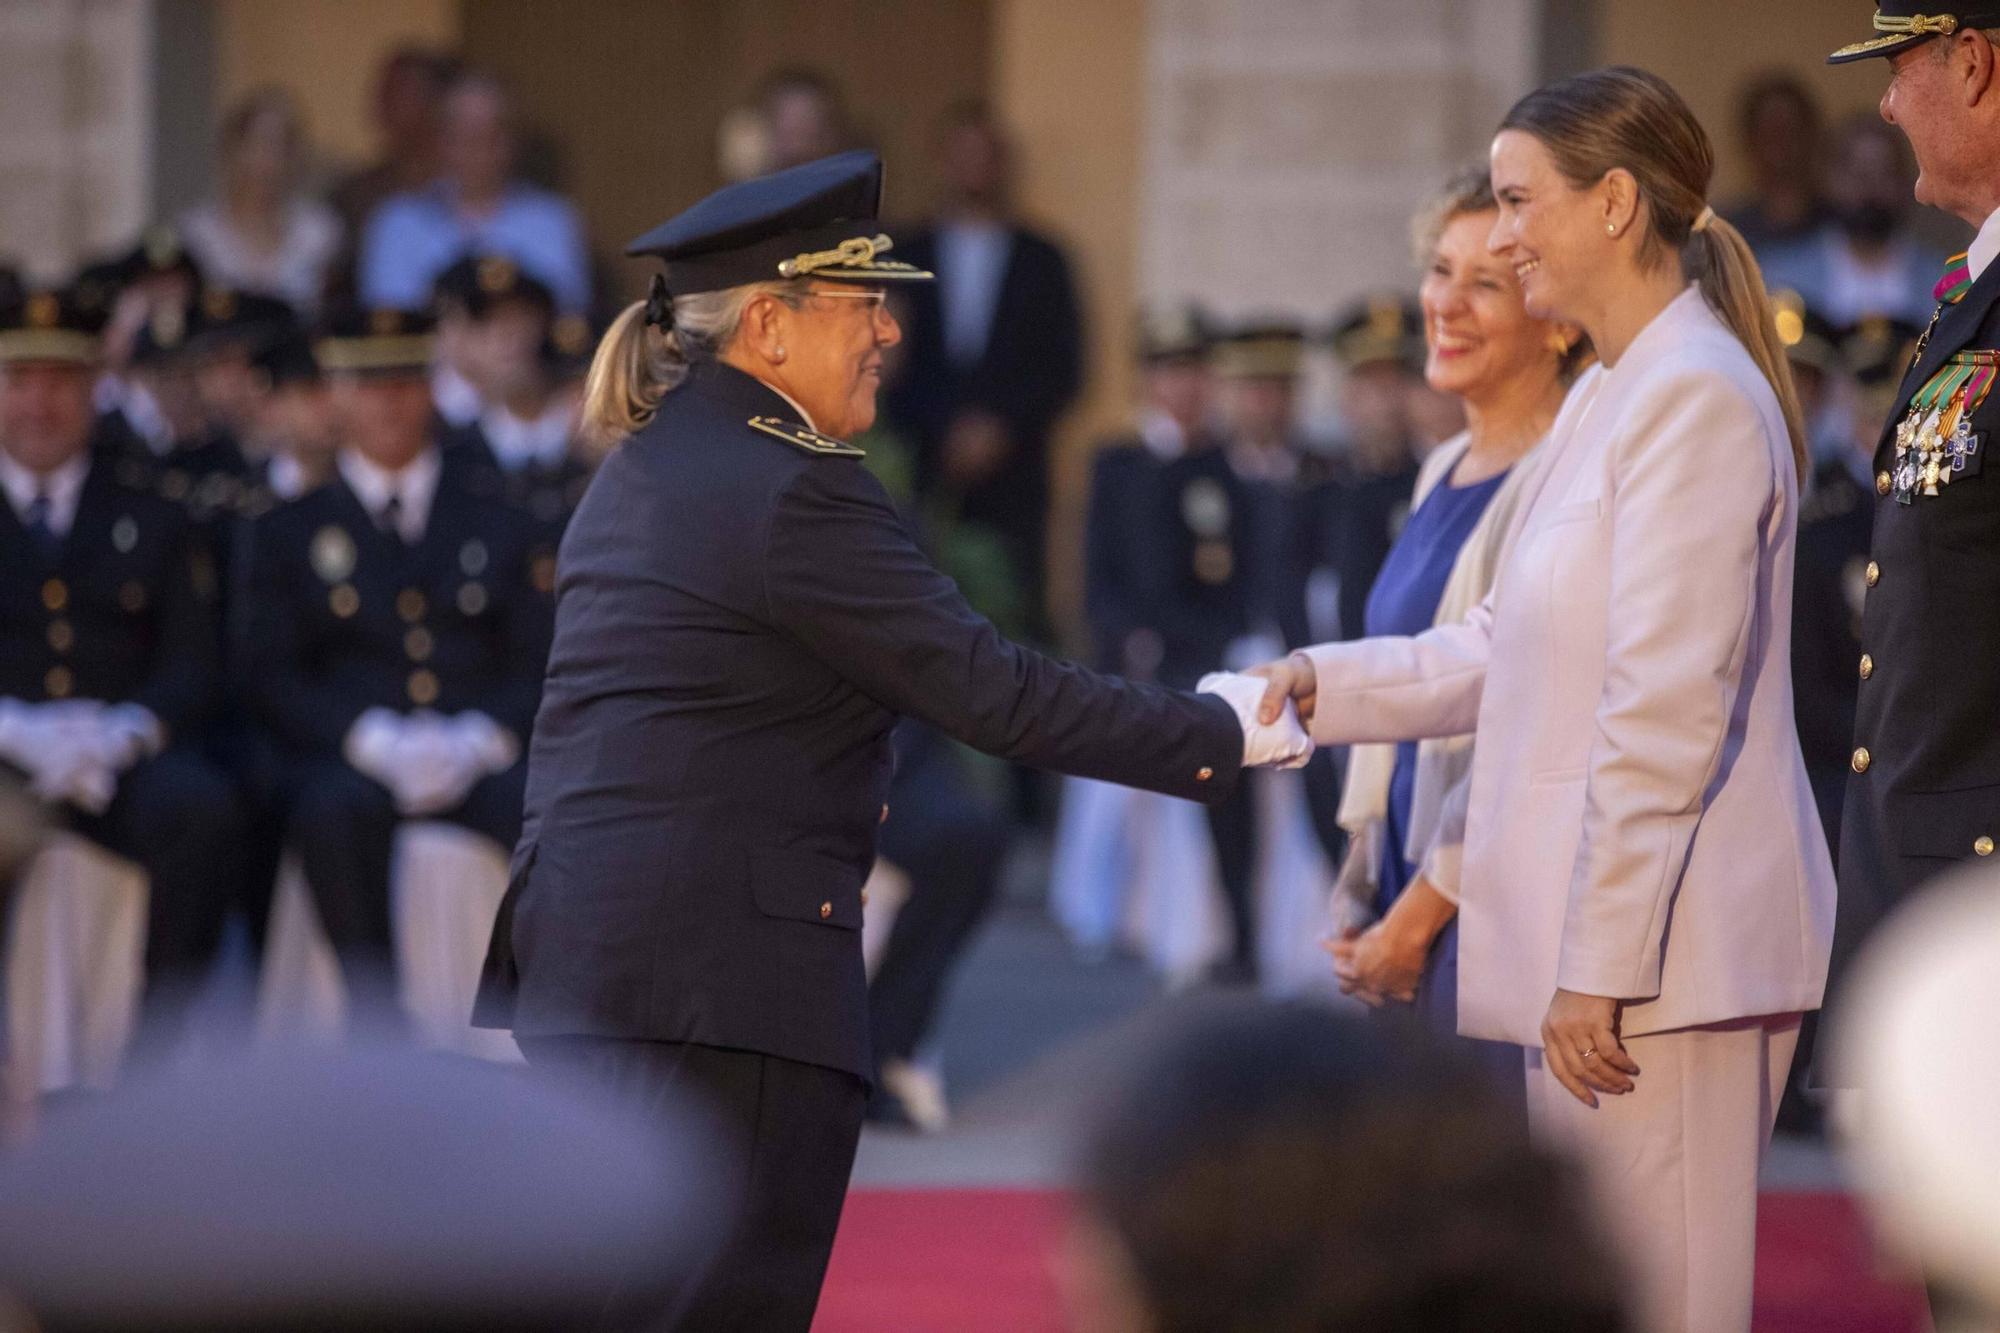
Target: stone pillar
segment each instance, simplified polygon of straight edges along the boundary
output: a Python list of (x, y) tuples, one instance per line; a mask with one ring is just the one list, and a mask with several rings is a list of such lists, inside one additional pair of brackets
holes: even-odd
[(1534, 83), (1538, 66), (1539, 0), (1259, 0), (1241, 5), (1209, 0), (1153, 0), (1148, 62), (1144, 201), (1141, 222), (1141, 290), (1151, 300), (1192, 299), (1228, 317), (1281, 312), (1323, 325), (1341, 304), (1365, 291), (1416, 285), (1408, 238), (1411, 214), (1454, 168), (1483, 156), (1500, 114)]
[(50, 282), (65, 277), (78, 262), (131, 242), (145, 225), (152, 195), (152, 60), (155, 9), (149, 0), (0, 0), (0, 181), (0, 258), (22, 266), (32, 278)]

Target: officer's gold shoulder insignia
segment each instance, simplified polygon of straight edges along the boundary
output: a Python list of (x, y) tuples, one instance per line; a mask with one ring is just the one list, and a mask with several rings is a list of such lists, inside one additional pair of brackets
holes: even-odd
[(747, 425), (810, 453), (827, 456), (854, 458), (865, 458), (865, 451), (854, 445), (813, 431), (797, 423), (776, 417), (759, 416), (749, 419)]

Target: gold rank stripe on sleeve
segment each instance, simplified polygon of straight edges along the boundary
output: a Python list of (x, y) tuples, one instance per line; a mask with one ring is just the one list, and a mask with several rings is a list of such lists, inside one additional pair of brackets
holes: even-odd
[(753, 428), (813, 454), (838, 457), (859, 458), (865, 457), (865, 451), (852, 444), (820, 434), (796, 423), (777, 417), (759, 416), (748, 419), (747, 424)]

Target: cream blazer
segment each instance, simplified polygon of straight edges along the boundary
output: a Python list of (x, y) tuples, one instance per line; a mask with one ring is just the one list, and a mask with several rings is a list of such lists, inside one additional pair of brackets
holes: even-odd
[[(1410, 822), (1401, 851), (1441, 896), (1457, 903), (1464, 820), (1470, 779), (1472, 735), (1426, 738), (1418, 744)], [(1337, 877), (1329, 911), (1335, 930), (1373, 923), (1383, 845), (1387, 836), (1386, 816), (1397, 747), (1392, 744), (1355, 745), (1349, 753), (1337, 819), (1351, 839)], [(1462, 619), (1482, 601), (1489, 590), (1523, 494), (1541, 457), (1539, 442), (1514, 464), (1458, 553), (1441, 596), (1434, 624), (1452, 624)], [(1414, 487), (1413, 514), (1470, 451), (1470, 436), (1463, 433), (1437, 446), (1425, 459)]]
[(1413, 637), (1366, 640), (1307, 649), (1319, 675), (1314, 740), (1327, 745), (1475, 733), (1460, 882), (1460, 1032), (1538, 1047), (1541, 1020), (1556, 988), (1625, 1000), (1624, 1032), (1636, 1035), (1819, 1006), (1830, 949), (1835, 883), (1794, 730), (1788, 647), (1798, 485), (1780, 405), (1748, 354), (1692, 286), (1640, 333), (1616, 366), (1580, 377), (1550, 434), (1488, 598), (1463, 621)]

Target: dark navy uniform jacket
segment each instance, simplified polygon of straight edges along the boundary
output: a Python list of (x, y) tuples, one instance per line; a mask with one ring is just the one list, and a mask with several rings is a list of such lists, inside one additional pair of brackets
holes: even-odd
[(804, 431), (784, 399), (739, 370), (707, 362), (664, 400), (654, 420), (603, 463), (565, 538), (558, 575), (556, 636), (531, 748), (526, 823), (483, 980), (477, 1021), (529, 1035), (577, 1034), (687, 1042), (746, 1050), (873, 1076), (859, 924), (891, 773), (891, 730), (901, 713), (1006, 759), (1197, 798), (1223, 799), (1238, 781), (1244, 737), (1223, 701), (1107, 679), (1007, 643), (927, 561), (881, 487), (846, 447)]
[(242, 669), (259, 715), (294, 755), (337, 758), (350, 727), (370, 707), (483, 712), (524, 738), (534, 716), (549, 633), (548, 598), (533, 589), (534, 539), (531, 520), (504, 502), (475, 493), (464, 470), (448, 460), (440, 473), (422, 541), (407, 547), (383, 531), (340, 477), (260, 518), (251, 529), (244, 613), (238, 620)]
[(1859, 694), (1838, 864), (1839, 893), (1833, 961), (1836, 983), (1858, 945), (1883, 917), (1927, 879), (1961, 861), (1992, 856), (2000, 835), (2000, 461), (2000, 392), (1987, 397), (1970, 421), (1982, 447), (1973, 462), (1934, 495), (1915, 494), (1906, 505), (1894, 495), (1895, 434), (1913, 396), (1958, 353), (2000, 349), (2000, 263), (1989, 266), (1959, 304), (1945, 308), (1885, 427), (1875, 457), (1877, 499), (1860, 646), (1868, 665), (1855, 664)]
[(70, 532), (52, 559), (41, 552), (9, 503), (0, 497), (0, 644), (0, 695), (35, 703), (73, 698), (144, 705), (177, 737), (197, 728), (218, 704), (219, 636), (214, 620), (216, 577), (211, 557), (181, 508), (144, 489), (121, 484), (112, 465), (97, 456), (89, 467)]

